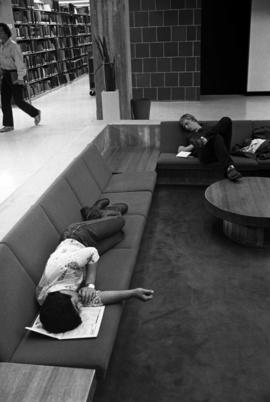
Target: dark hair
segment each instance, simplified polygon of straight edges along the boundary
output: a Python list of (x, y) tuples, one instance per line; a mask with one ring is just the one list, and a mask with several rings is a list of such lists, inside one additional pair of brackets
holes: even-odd
[(0, 23), (0, 28), (2, 28), (4, 32), (5, 32), (8, 37), (11, 37), (12, 35), (12, 33), (8, 25), (4, 23)]
[(184, 128), (183, 124), (184, 120), (189, 120), (194, 121), (198, 123), (198, 120), (191, 114), (185, 113), (187, 114), (183, 114), (180, 118), (179, 122), (182, 128)]
[(40, 320), (44, 328), (48, 331), (53, 333), (57, 333), (69, 331), (77, 327), (81, 322), (81, 318), (79, 314), (75, 309), (71, 301), (71, 296), (60, 292), (53, 292), (48, 294), (43, 304), (40, 309)]

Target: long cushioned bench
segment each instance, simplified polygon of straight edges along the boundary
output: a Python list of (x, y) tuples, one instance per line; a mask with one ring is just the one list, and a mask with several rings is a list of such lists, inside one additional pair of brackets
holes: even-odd
[[(157, 165), (158, 178), (159, 182), (173, 181), (173, 177), (185, 183), (197, 181), (201, 184), (212, 182), (223, 177), (223, 173), (217, 163), (203, 164), (196, 157), (182, 158), (176, 157), (177, 152), (179, 145), (187, 146), (187, 141), (182, 128), (180, 126), (178, 121), (163, 121), (160, 126), (160, 154)], [(269, 175), (270, 171), (270, 160), (262, 160), (258, 161), (253, 159), (241, 156), (231, 156), (235, 164), (240, 171), (245, 175)], [(244, 139), (251, 137), (253, 129), (262, 126), (270, 126), (270, 120), (258, 121), (244, 120), (238, 121), (234, 120), (232, 123), (232, 135), (231, 148), (236, 144), (242, 144)], [(210, 126), (218, 122), (216, 121), (202, 121), (203, 125)]]
[(99, 151), (94, 144), (90, 144), (66, 169), (3, 239), (0, 244), (1, 284), (0, 297), (3, 308), (0, 309), (1, 332), (0, 339), (0, 357), (1, 361), (47, 365), (65, 366), (96, 369), (98, 377), (104, 377), (108, 366), (123, 309), (123, 303), (106, 306), (98, 338), (67, 341), (55, 340), (28, 332), (23, 328), (32, 323), (38, 312), (38, 306), (35, 299), (35, 288), (41, 276), (48, 258), (59, 242), (61, 232), (70, 224), (81, 220), (80, 210), (82, 206), (91, 205), (100, 198), (107, 197), (113, 202), (126, 202), (130, 208), (125, 216), (124, 239), (119, 243), (101, 256), (98, 268), (96, 286), (101, 290), (116, 289), (128, 289), (134, 268), (156, 181), (156, 172), (145, 172), (112, 174)]

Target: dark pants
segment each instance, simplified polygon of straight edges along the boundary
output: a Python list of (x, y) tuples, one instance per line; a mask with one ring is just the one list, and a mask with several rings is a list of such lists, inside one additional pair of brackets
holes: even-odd
[(8, 126), (13, 127), (14, 125), (12, 109), (11, 100), (13, 96), (15, 104), (22, 110), (33, 118), (39, 114), (39, 110), (34, 107), (23, 99), (23, 86), (16, 84), (12, 84), (11, 77), (9, 71), (4, 70), (1, 88), (1, 103), (3, 115), (3, 126)]
[(124, 217), (120, 216), (115, 216), (80, 222), (69, 225), (62, 235), (61, 241), (70, 238), (74, 239), (85, 245), (87, 247), (96, 247), (100, 255), (106, 251), (111, 248), (118, 243), (123, 239), (123, 234), (122, 229), (125, 223)]
[(230, 156), (230, 149), (232, 133), (232, 123), (231, 119), (227, 117), (223, 117), (220, 121), (205, 134), (205, 136), (208, 140), (207, 144), (198, 150), (198, 157), (202, 163), (208, 163), (218, 161), (225, 171), (229, 165), (235, 164)]

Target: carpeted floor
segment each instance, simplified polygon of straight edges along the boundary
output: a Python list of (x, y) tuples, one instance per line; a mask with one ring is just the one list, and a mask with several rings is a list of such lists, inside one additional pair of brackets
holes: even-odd
[(223, 236), (221, 223), (207, 212), (204, 206), (204, 187), (160, 187), (156, 188), (150, 213), (144, 235), (132, 285), (148, 287), (155, 289), (155, 296), (152, 302), (147, 303), (131, 300), (126, 305), (107, 377), (97, 390), (94, 402), (270, 402), (270, 249), (247, 248), (232, 242)]

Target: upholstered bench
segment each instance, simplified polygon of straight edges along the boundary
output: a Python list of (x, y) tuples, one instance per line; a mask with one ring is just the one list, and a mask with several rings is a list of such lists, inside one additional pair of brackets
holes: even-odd
[[(187, 141), (182, 129), (177, 121), (163, 121), (160, 126), (160, 154), (157, 165), (158, 179), (158, 183), (176, 183), (209, 184), (219, 179), (223, 178), (223, 173), (217, 163), (203, 164), (196, 157), (180, 158), (176, 156), (179, 145), (187, 145)], [(269, 175), (270, 171), (270, 160), (260, 161), (240, 156), (231, 156), (235, 164), (240, 171), (245, 175)], [(248, 121), (233, 121), (232, 128), (232, 139), (231, 146), (242, 143), (244, 139), (251, 137), (253, 128), (270, 125), (270, 121)], [(202, 121), (206, 126), (210, 126), (218, 122), (216, 121)]]
[(2, 240), (0, 247), (0, 275), (1, 283), (0, 298), (4, 307), (0, 309), (1, 332), (0, 339), (0, 360), (16, 363), (23, 363), (95, 369), (98, 377), (104, 377), (106, 373), (124, 306), (122, 303), (106, 306), (98, 338), (67, 341), (59, 341), (28, 332), (23, 328), (31, 324), (38, 312), (38, 306), (35, 299), (35, 288), (41, 276), (48, 258), (58, 244), (62, 231), (71, 223), (82, 220), (80, 210), (83, 206), (91, 205), (100, 198), (107, 197), (113, 202), (126, 202), (129, 208), (125, 216), (124, 239), (119, 243), (101, 256), (98, 268), (96, 286), (101, 289), (128, 289), (132, 276), (156, 181), (156, 172), (145, 172), (113, 174), (95, 145), (90, 144), (65, 170)]

